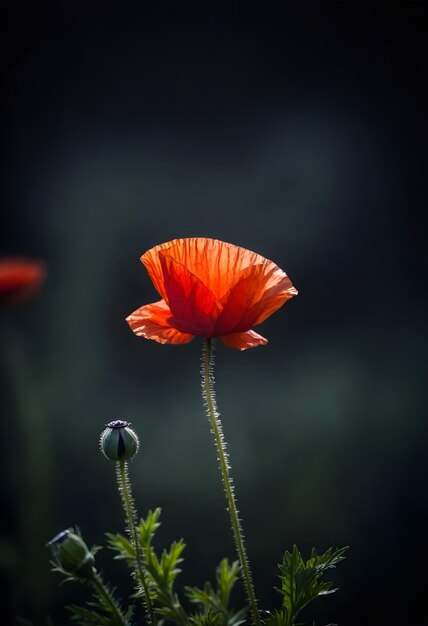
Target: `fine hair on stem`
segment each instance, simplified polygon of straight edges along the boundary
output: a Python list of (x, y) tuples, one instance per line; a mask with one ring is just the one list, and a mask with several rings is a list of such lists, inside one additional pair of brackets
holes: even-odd
[(229, 457), (217, 405), (214, 387), (214, 358), (212, 340), (208, 338), (204, 341), (203, 348), (201, 373), (202, 379), (202, 395), (218, 455), (219, 464), (231, 525), (242, 573), (244, 584), (250, 607), (254, 626), (260, 626), (260, 620), (250, 567), (246, 552), (242, 527), (238, 512), (236, 501)]
[(118, 486), (121, 497), (125, 515), (127, 531), (129, 535), (135, 551), (136, 567), (136, 575), (143, 589), (146, 608), (147, 619), (150, 626), (156, 626), (156, 622), (147, 582), (144, 570), (143, 553), (139, 543), (136, 526), (137, 522), (137, 514), (134, 503), (128, 472), (128, 463), (124, 460), (116, 462), (116, 469)]

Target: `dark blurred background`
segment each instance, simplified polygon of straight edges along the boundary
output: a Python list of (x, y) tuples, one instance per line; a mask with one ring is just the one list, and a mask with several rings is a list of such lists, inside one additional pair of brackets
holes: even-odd
[[(24, 255), (45, 259), (49, 275), (38, 297), (26, 306), (1, 310), (2, 503), (0, 554), (5, 623), (26, 619), (36, 624), (69, 623), (63, 605), (86, 595), (50, 574), (45, 542), (59, 530), (78, 523), (88, 543), (104, 543), (103, 531), (121, 531), (123, 523), (113, 468), (98, 452), (98, 436), (105, 422), (120, 418), (130, 420), (142, 439), (141, 453), (130, 468), (140, 514), (158, 505), (164, 509), (158, 547), (182, 536), (188, 543), (181, 584), (203, 584), (223, 556), (235, 557), (212, 443), (199, 394), (199, 340), (182, 347), (163, 346), (133, 336), (123, 319), (136, 308), (158, 298), (138, 257), (153, 245), (181, 236), (210, 236), (248, 247), (277, 262), (290, 276), (300, 294), (259, 328), (270, 344), (244, 353), (217, 346), (217, 389), (260, 606), (276, 607), (277, 562), (294, 542), (303, 550), (350, 544), (349, 558), (333, 575), (340, 592), (316, 604), (304, 618), (350, 625), (423, 624), (427, 616), (425, 564), (428, 556), (426, 321), (427, 281), (426, 208), (427, 16), (426, 2), (290, 2), (230, 3), (31, 1), (2, 1), (2, 126), (3, 130), (1, 256)], [(122, 591), (127, 585), (121, 566), (111, 567), (106, 549), (98, 559)]]

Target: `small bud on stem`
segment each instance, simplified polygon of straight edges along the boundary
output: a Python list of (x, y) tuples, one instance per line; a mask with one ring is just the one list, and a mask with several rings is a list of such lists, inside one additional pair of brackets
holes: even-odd
[(93, 553), (89, 549), (78, 532), (74, 532), (74, 529), (67, 529), (58, 534), (47, 544), (51, 551), (56, 569), (71, 577), (91, 580), (94, 574), (94, 565), (95, 561)]
[(127, 531), (130, 537), (132, 545), (135, 551), (135, 563), (136, 575), (142, 589), (147, 611), (146, 612), (148, 626), (156, 626), (156, 620), (150, 596), (145, 570), (144, 553), (140, 545), (136, 525), (138, 518), (134, 503), (128, 472), (128, 461), (135, 456), (139, 448), (139, 440), (137, 434), (130, 427), (130, 423), (122, 420), (116, 420), (108, 423), (100, 438), (100, 450), (107, 458), (116, 462), (116, 471), (119, 494), (120, 494), (125, 514), (125, 520)]
[(137, 454), (139, 447), (139, 440), (134, 430), (130, 428), (130, 423), (122, 420), (116, 420), (108, 423), (100, 438), (100, 448), (103, 454), (109, 459), (115, 461), (125, 461), (129, 460)]

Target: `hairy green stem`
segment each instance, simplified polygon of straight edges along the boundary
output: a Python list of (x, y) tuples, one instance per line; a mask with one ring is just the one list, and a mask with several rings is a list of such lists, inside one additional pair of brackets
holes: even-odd
[(249, 562), (246, 553), (242, 528), (235, 499), (233, 483), (230, 472), (231, 468), (227, 451), (220, 418), (217, 408), (214, 386), (214, 380), (213, 367), (214, 363), (211, 339), (206, 339), (203, 346), (202, 369), (202, 393), (210, 423), (211, 428), (215, 441), (224, 490), (226, 496), (231, 525), (240, 563), (245, 587), (251, 611), (253, 626), (260, 626), (260, 621)]
[(131, 486), (128, 475), (126, 461), (118, 461), (116, 465), (118, 483), (124, 509), (125, 513), (126, 523), (128, 532), (135, 551), (136, 559), (136, 564), (137, 574), (144, 591), (145, 602), (147, 609), (147, 618), (150, 625), (156, 626), (156, 622), (152, 604), (146, 579), (144, 572), (142, 552), (139, 542), (138, 535), (136, 528), (137, 516), (132, 495)]
[(93, 586), (96, 592), (105, 602), (105, 604), (109, 606), (114, 619), (114, 624), (118, 626), (130, 626), (125, 618), (111, 593), (104, 583), (100, 575), (95, 571), (90, 582)]

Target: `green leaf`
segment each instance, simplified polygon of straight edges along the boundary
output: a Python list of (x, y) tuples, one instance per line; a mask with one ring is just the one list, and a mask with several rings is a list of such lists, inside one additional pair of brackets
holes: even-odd
[[(181, 604), (178, 597), (173, 588), (176, 577), (182, 571), (178, 566), (183, 560), (181, 556), (185, 546), (184, 541), (180, 540), (172, 543), (169, 550), (164, 550), (159, 559), (152, 545), (152, 541), (156, 531), (160, 525), (159, 520), (161, 509), (157, 508), (153, 511), (149, 511), (145, 519), (141, 519), (137, 529), (140, 542), (144, 553), (145, 567), (150, 595), (157, 615), (175, 623), (183, 626), (188, 624), (188, 617)], [(143, 596), (143, 590), (141, 589), (137, 592), (136, 597)]]
[(113, 558), (118, 559), (124, 559), (128, 561), (132, 561), (135, 560), (136, 556), (134, 547), (129, 539), (122, 535), (118, 534), (106, 533), (108, 540), (108, 547), (115, 551), (119, 554)]
[(264, 626), (287, 626), (289, 624), (286, 612), (283, 610), (277, 610), (273, 613), (267, 612), (267, 617), (263, 622)]
[(196, 587), (186, 587), (186, 593), (191, 602), (195, 603), (200, 605), (208, 610), (214, 607), (216, 608), (216, 599), (217, 601), (216, 595), (210, 583), (205, 583), (204, 588), (200, 589)]
[(286, 626), (293, 626), (297, 624), (298, 615), (306, 605), (317, 597), (332, 593), (337, 590), (332, 588), (332, 582), (323, 579), (327, 570), (334, 568), (344, 557), (347, 547), (338, 549), (329, 548), (325, 553), (318, 555), (315, 549), (312, 550), (310, 558), (305, 562), (295, 544), (291, 552), (286, 551), (280, 570), (281, 587), (277, 590), (282, 596), (283, 613), (277, 612), (270, 616), (267, 623), (271, 626), (275, 624)]
[(220, 563), (217, 569), (218, 595), (221, 604), (225, 610), (227, 610), (232, 589), (239, 577), (241, 568), (238, 561), (234, 561), (230, 566), (228, 559), (224, 558)]
[(223, 618), (220, 614), (216, 614), (209, 612), (205, 614), (195, 614), (189, 618), (189, 624), (193, 626), (223, 626), (224, 620), (223, 622)]
[(148, 547), (151, 543), (156, 531), (160, 525), (159, 519), (161, 512), (161, 508), (157, 508), (153, 511), (150, 509), (145, 519), (141, 518), (138, 528), (139, 539), (141, 544), (144, 549)]
[(200, 615), (216, 617), (222, 626), (238, 626), (245, 622), (247, 609), (242, 609), (235, 612), (229, 609), (229, 601), (231, 592), (234, 585), (239, 576), (240, 571), (240, 567), (237, 561), (233, 562), (230, 566), (228, 559), (223, 559), (217, 568), (216, 572), (217, 586), (216, 591), (208, 581), (202, 589), (197, 587), (186, 587), (186, 594), (192, 603), (197, 604), (201, 607), (202, 612)]
[(181, 539), (172, 543), (169, 550), (163, 552), (160, 562), (160, 566), (165, 581), (168, 586), (172, 585), (176, 577), (182, 570), (176, 566), (183, 561), (181, 555), (185, 547), (184, 541)]
[(112, 622), (110, 618), (102, 615), (98, 612), (93, 609), (87, 609), (87, 608), (74, 605), (67, 607), (73, 614), (72, 619), (82, 626), (110, 626)]

